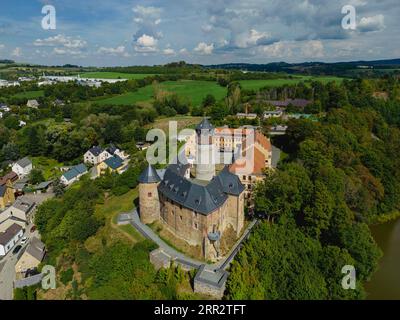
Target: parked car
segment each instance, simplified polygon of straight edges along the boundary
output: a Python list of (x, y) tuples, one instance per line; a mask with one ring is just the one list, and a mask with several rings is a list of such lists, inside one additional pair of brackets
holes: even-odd
[(22, 238), (21, 241), (21, 245), (23, 245), (27, 242), (28, 238), (26, 236)]
[(32, 226), (30, 230), (31, 233), (35, 232), (36, 228), (36, 226)]
[(16, 254), (21, 250), (22, 246), (21, 245), (17, 245), (19, 246), (16, 246), (12, 252), (14, 254)]

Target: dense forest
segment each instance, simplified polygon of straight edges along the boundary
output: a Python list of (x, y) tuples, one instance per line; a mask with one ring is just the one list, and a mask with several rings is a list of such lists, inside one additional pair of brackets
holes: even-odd
[[(400, 145), (398, 83), (388, 79), (375, 83), (364, 80), (346, 82), (341, 86), (328, 85), (317, 92), (326, 115), (318, 122), (307, 120), (290, 120), (287, 135), (273, 141), (289, 156), (280, 164), (278, 170), (269, 173), (264, 183), (258, 186), (255, 198), (257, 211), (266, 218), (254, 232), (232, 265), (228, 282), (227, 299), (356, 299), (365, 297), (363, 284), (376, 269), (381, 253), (370, 233), (368, 224), (398, 216), (400, 208)], [(357, 290), (341, 289), (342, 269), (346, 264), (355, 266), (357, 274)], [(377, 87), (393, 96), (387, 100), (375, 99), (372, 94)]]

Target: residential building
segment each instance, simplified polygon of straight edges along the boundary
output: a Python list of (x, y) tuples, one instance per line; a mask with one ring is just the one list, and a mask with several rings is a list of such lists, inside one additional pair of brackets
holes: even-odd
[(14, 192), (14, 188), (13, 190), (12, 184), (10, 180), (8, 180), (4, 185), (0, 185), (0, 209), (4, 209), (8, 206), (12, 205), (13, 202), (14, 204), (15, 199)]
[(26, 157), (19, 160), (15, 163), (14, 163), (12, 167), (12, 171), (16, 173), (20, 178), (29, 175), (33, 168), (33, 165), (31, 161), (28, 157)]
[(16, 245), (20, 238), (22, 238), (24, 232), (23, 228), (19, 225), (17, 224), (13, 224), (4, 232), (0, 233), (0, 256), (4, 256)]
[(100, 175), (104, 173), (108, 170), (113, 173), (114, 172), (120, 174), (127, 170), (127, 165), (125, 161), (118, 156), (114, 155), (97, 165), (97, 171), (98, 175)]
[(263, 115), (264, 119), (274, 118), (278, 118), (283, 116), (283, 110), (282, 110), (278, 109), (280, 110), (266, 111), (265, 111)]
[(45, 256), (46, 252), (44, 243), (37, 238), (36, 237), (32, 237), (26, 249), (18, 261), (15, 266), (15, 271), (17, 275), (24, 275), (28, 271), (36, 269), (43, 260)]
[(14, 183), (14, 182), (18, 180), (18, 175), (14, 172), (12, 171), (8, 173), (7, 174), (0, 178), (0, 186), (4, 185), (8, 182)]
[(246, 119), (253, 120), (257, 118), (257, 114), (253, 113), (237, 113), (236, 116), (237, 118), (242, 119)]
[(312, 103), (312, 101), (304, 99), (286, 99), (282, 101), (278, 100), (271, 100), (266, 102), (270, 104), (271, 105), (277, 107), (281, 107), (285, 108), (291, 105), (298, 108), (303, 109), (307, 106)]
[(112, 155), (106, 150), (105, 150), (98, 146), (94, 146), (85, 153), (84, 157), (84, 161), (85, 163), (89, 163), (93, 165), (97, 165), (102, 162), (111, 157)]
[(39, 104), (37, 100), (33, 99), (34, 100), (28, 100), (27, 105), (27, 107), (32, 108), (33, 108), (37, 109), (39, 106)]
[(84, 175), (88, 173), (88, 171), (87, 167), (83, 164), (79, 164), (79, 165), (74, 166), (71, 168), (61, 176), (60, 180), (63, 184), (67, 186), (70, 185), (76, 181), (77, 181)]
[(20, 197), (14, 202), (12, 206), (8, 208), (0, 214), (4, 217), (1, 219), (5, 220), (8, 218), (15, 218), (24, 221), (28, 224), (28, 223), (32, 222), (32, 214), (34, 210), (36, 203), (31, 201), (24, 197)]

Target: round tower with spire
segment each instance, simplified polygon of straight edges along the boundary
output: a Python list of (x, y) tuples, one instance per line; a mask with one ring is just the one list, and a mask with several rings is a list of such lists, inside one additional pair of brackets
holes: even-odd
[(196, 143), (197, 147), (196, 154), (196, 178), (200, 180), (211, 181), (215, 174), (215, 156), (214, 147), (212, 141), (212, 136), (214, 133), (214, 128), (207, 118), (204, 118), (196, 127)]
[(160, 215), (160, 204), (158, 190), (158, 186), (161, 180), (157, 172), (153, 166), (149, 165), (141, 174), (139, 178), (139, 213), (141, 221), (145, 224), (150, 224), (159, 219)]

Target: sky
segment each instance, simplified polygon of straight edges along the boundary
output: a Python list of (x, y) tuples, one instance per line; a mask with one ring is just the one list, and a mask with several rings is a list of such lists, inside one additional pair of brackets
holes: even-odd
[[(400, 58), (400, 0), (111, 0), (0, 0), (0, 59), (12, 59), (18, 62), (52, 65), (74, 64), (84, 66), (154, 65), (183, 60), (190, 63), (208, 64), (229, 63), (251, 63), (323, 61), (327, 62)], [(52, 5), (55, 10), (55, 29), (44, 29), (41, 22), (46, 15), (41, 12), (44, 5)], [(343, 6), (352, 6), (355, 10), (355, 29), (343, 29), (342, 20), (348, 12), (342, 13)]]

